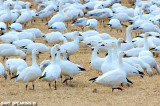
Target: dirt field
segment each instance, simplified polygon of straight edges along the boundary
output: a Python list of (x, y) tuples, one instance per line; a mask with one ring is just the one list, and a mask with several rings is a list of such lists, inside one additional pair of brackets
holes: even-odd
[[(33, 101), (37, 102), (38, 106), (50, 106), (57, 105), (55, 106), (74, 105), (104, 105), (108, 106), (113, 105), (118, 106), (116, 105), (121, 105), (126, 106), (124, 105), (133, 106), (139, 105), (150, 106), (156, 106), (160, 105), (160, 80), (159, 82), (160, 77), (154, 69), (154, 75), (151, 77), (149, 77), (146, 72), (145, 75), (143, 79), (140, 77), (134, 77), (128, 78), (134, 83), (130, 87), (124, 86), (124, 90), (122, 91), (115, 90), (113, 93), (111, 89), (112, 88), (97, 84), (87, 81), (91, 78), (101, 75), (101, 73), (96, 71), (91, 66), (89, 63), (91, 59), (91, 55), (92, 53), (91, 49), (85, 46), (84, 44), (80, 43), (80, 47), (78, 52), (70, 57), (71, 61), (82, 66), (86, 69), (86, 72), (80, 74), (74, 77), (72, 81), (72, 85), (71, 86), (67, 86), (63, 83), (61, 83), (60, 79), (58, 80), (57, 85), (57, 90), (54, 90), (54, 82), (52, 85), (52, 89), (49, 89), (48, 83), (37, 80), (35, 83), (35, 90), (32, 90), (32, 87), (30, 83), (27, 91), (25, 88), (25, 84), (16, 82), (14, 80), (10, 80), (10, 76), (9, 75), (7, 80), (1, 77), (0, 80), (0, 102), (9, 101), (28, 101), (32, 102)], [(111, 35), (111, 36), (115, 36), (116, 38), (121, 37), (125, 38), (125, 32), (126, 28), (124, 26), (123, 28), (123, 32), (118, 32), (114, 29), (111, 33), (108, 28), (107, 25), (108, 21), (105, 21), (104, 28), (103, 25), (98, 24), (98, 32), (103, 33), (107, 33)], [(32, 28), (39, 28), (44, 33), (48, 33), (51, 31), (48, 31), (48, 27), (45, 25), (46, 21), (42, 22), (41, 20), (37, 19), (36, 22), (32, 23), (28, 23), (26, 28), (23, 29)], [(37, 60), (38, 64), (44, 60), (49, 59), (49, 52), (43, 54), (41, 54), (39, 59)], [(75, 26), (71, 26), (71, 24), (70, 23), (68, 29), (67, 27), (68, 32), (70, 32), (76, 30), (81, 31), (81, 29)], [(31, 65), (31, 56), (29, 53), (27, 56), (27, 61), (28, 65)], [(40, 38), (35, 41), (44, 43), (43, 39), (41, 38)], [(155, 59), (157, 60), (159, 67), (160, 65), (160, 61), (159, 57)], [(129, 4), (125, 4), (125, 1), (123, 0), (122, 4), (129, 6), (131, 6)], [(85, 27), (85, 31), (89, 30)], [(1, 63), (2, 62), (2, 58), (0, 58)], [(135, 36), (134, 32), (132, 36)]]

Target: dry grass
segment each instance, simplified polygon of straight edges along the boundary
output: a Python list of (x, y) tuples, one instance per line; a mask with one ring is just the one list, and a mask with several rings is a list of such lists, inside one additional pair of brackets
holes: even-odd
[[(150, 78), (146, 73), (143, 79), (139, 77), (133, 77), (129, 78), (134, 84), (130, 87), (125, 86), (123, 91), (121, 91), (115, 90), (112, 94), (111, 88), (96, 84), (88, 81), (90, 78), (95, 77), (101, 75), (101, 73), (94, 70), (89, 63), (91, 59), (91, 52), (90, 48), (86, 47), (84, 44), (80, 43), (80, 46), (79, 51), (75, 54), (70, 57), (71, 61), (80, 65), (86, 68), (87, 71), (76, 76), (74, 78), (72, 81), (72, 86), (67, 86), (61, 82), (59, 78), (57, 85), (58, 89), (57, 90), (51, 89), (49, 89), (48, 84), (47, 82), (43, 82), (38, 80), (35, 83), (35, 90), (32, 90), (31, 84), (30, 83), (27, 91), (26, 91), (24, 83), (18, 83), (13, 80), (12, 79), (11, 81), (9, 76), (7, 80), (4, 80), (4, 78), (0, 78), (0, 102), (5, 101), (35, 101), (37, 102), (39, 106), (43, 106), (45, 105), (49, 106), (58, 105), (58, 106), (65, 105), (126, 105), (133, 106), (137, 105), (154, 106), (158, 106), (160, 102), (160, 87), (159, 76), (155, 70), (154, 71), (154, 75)], [(115, 38), (121, 37), (125, 38), (125, 32), (126, 28), (124, 27), (122, 33), (114, 30), (111, 33), (106, 25), (108, 22), (107, 20), (104, 25), (107, 27), (103, 27), (103, 25), (98, 25), (98, 32), (103, 33), (108, 33), (111, 35), (117, 37)], [(41, 29), (43, 33), (49, 33), (48, 28), (45, 24), (47, 22), (42, 22), (38, 19), (33, 23), (28, 23), (27, 27), (24, 29), (29, 28), (37, 28)], [(38, 64), (42, 61), (46, 59), (49, 59), (49, 52), (40, 55), (40, 59), (37, 60)], [(69, 24), (68, 31), (69, 32), (76, 30), (81, 31), (81, 29), (75, 26), (71, 26), (71, 24)], [(28, 66), (29, 65), (31, 65), (31, 55), (28, 54), (27, 59)], [(35, 42), (40, 42), (44, 43), (44, 42), (41, 37), (40, 39), (39, 39)], [(156, 59), (157, 61), (160, 66), (160, 61), (157, 57)], [(89, 29), (85, 28), (85, 32)], [(129, 6), (131, 6), (128, 4), (123, 4)], [(52, 88), (54, 88), (54, 84), (53, 83)], [(125, 2), (124, 0), (123, 3)]]

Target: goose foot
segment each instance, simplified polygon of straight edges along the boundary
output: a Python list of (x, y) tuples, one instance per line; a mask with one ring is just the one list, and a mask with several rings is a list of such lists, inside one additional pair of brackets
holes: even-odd
[(27, 91), (28, 84), (26, 84), (26, 89)]
[(113, 89), (117, 89), (122, 91), (123, 89), (119, 87), (115, 88), (112, 88), (112, 92), (115, 90)]
[(60, 77), (61, 79), (61, 83), (62, 81), (62, 75)]

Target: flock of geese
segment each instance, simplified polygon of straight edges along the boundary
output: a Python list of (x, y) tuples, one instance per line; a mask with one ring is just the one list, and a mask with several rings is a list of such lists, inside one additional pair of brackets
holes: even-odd
[[(86, 70), (83, 67), (70, 61), (69, 57), (77, 52), (79, 48), (79, 43), (84, 43), (93, 50), (90, 65), (96, 70), (102, 72), (102, 75), (88, 80), (91, 81), (112, 87), (112, 92), (114, 89), (123, 90), (119, 85), (123, 87), (123, 83), (127, 83), (128, 85), (133, 84), (127, 77), (140, 75), (138, 76), (144, 77), (144, 70), (149, 76), (153, 76), (153, 67), (160, 74), (160, 69), (153, 55), (158, 57), (160, 50), (160, 31), (159, 27), (160, 19), (160, 7), (159, 9), (160, 2), (157, 0), (146, 0), (148, 1), (136, 0), (133, 5), (133, 8), (129, 8), (125, 6), (121, 5), (121, 0), (104, 0), (100, 1), (96, 0), (83, 0), (83, 2), (79, 0), (34, 0), (34, 1), (38, 9), (31, 9), (32, 5), (31, 3), (17, 0), (0, 0), (0, 32), (1, 34), (0, 39), (2, 43), (0, 46), (0, 56), (3, 57), (3, 61), (0, 65), (0, 75), (3, 75), (7, 80), (7, 73), (11, 75), (11, 79), (16, 79), (14, 81), (26, 83), (26, 90), (29, 82), (31, 82), (34, 90), (34, 83), (37, 78), (48, 82), (50, 88), (53, 81), (55, 82), (55, 89), (57, 89), (56, 82), (59, 77), (65, 77), (63, 84), (70, 80), (70, 84), (74, 76)], [(126, 41), (121, 37), (117, 39), (106, 33), (101, 33), (97, 32), (97, 26), (98, 22), (102, 28), (107, 19), (111, 21), (107, 24), (110, 31), (116, 30), (117, 33), (122, 32), (122, 28), (126, 27)], [(53, 32), (45, 34), (41, 32), (41, 30), (37, 28), (31, 28), (23, 30), (23, 25), (25, 28), (30, 20), (33, 25), (37, 18), (38, 18), (45, 22)], [(51, 60), (43, 60), (39, 66), (36, 61), (39, 56), (39, 54), (50, 51)], [(67, 32), (68, 25), (71, 21), (73, 25), (80, 27), (82, 32), (78, 31), (71, 32)], [(27, 57), (26, 53), (32, 54), (32, 65), (28, 66), (25, 60)], [(53, 45), (52, 47), (46, 45), (42, 43), (37, 43), (35, 42), (38, 37)], [(99, 52), (104, 54), (105, 58), (102, 58), (97, 55)], [(137, 35), (134, 39), (131, 35), (134, 31)], [(91, 29), (85, 32), (84, 31), (84, 27), (88, 27)], [(11, 56), (19, 56), (22, 58), (8, 58)], [(130, 23), (130, 25), (125, 25), (126, 21)], [(63, 42), (63, 44), (59, 46), (59, 42)], [(5, 69), (3, 65), (3, 64), (5, 64)]]

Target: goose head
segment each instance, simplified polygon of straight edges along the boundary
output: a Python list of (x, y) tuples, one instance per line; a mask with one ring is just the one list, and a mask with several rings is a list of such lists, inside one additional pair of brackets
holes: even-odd
[(39, 50), (35, 49), (33, 49), (32, 52), (32, 54), (36, 54), (34, 55), (39, 54)]
[(56, 55), (56, 51), (60, 51), (60, 46), (61, 45), (57, 44), (51, 48), (51, 54), (55, 53)]
[(125, 57), (126, 55), (124, 51), (120, 51), (122, 52), (119, 52), (119, 57)]
[(25, 60), (26, 60), (26, 55), (22, 50), (18, 50), (18, 54)]
[(133, 32), (131, 31), (136, 30), (138, 29), (132, 25), (130, 25), (127, 27), (127, 31)]
[(119, 38), (118, 40), (118, 44), (122, 43), (126, 43), (126, 42), (123, 38)]
[(147, 32), (146, 32), (144, 36), (145, 37), (153, 36), (149, 33)]
[(79, 31), (74, 31), (73, 34), (75, 36), (82, 36)]

